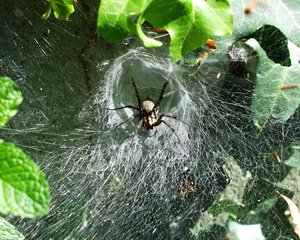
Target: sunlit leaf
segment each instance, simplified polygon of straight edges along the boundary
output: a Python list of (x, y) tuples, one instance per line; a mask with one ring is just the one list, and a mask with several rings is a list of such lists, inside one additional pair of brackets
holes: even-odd
[(7, 121), (17, 113), (19, 104), (21, 103), (23, 98), (19, 89), (16, 85), (10, 78), (6, 77), (0, 77), (0, 127), (4, 125)]
[(135, 33), (143, 42), (145, 46), (150, 47), (162, 46), (162, 43), (147, 36), (143, 32), (141, 26), (145, 20), (157, 27), (160, 27), (168, 31), (171, 39), (170, 54), (175, 62), (185, 54), (199, 47), (204, 44), (206, 40), (214, 36), (231, 35), (233, 26), (233, 18), (230, 3), (226, 0), (201, 0), (197, 1), (187, 0), (178, 1), (174, 0), (146, 0), (142, 1), (134, 0), (135, 1), (123, 0), (121, 1), (103, 0), (100, 5), (98, 15), (98, 22), (97, 26), (99, 35), (103, 36), (106, 40), (120, 40), (127, 36), (129, 32)]
[(137, 15), (133, 13), (128, 16), (129, 23), (128, 25), (130, 30), (136, 34), (143, 42), (143, 44), (147, 47), (158, 47), (162, 45), (162, 42), (156, 40), (152, 38), (146, 36), (143, 31), (141, 27), (141, 25), (143, 22), (143, 17), (141, 14)]
[[(251, 39), (246, 43), (255, 49), (259, 57), (258, 73), (257, 75), (252, 104), (252, 108), (254, 113), (254, 121), (257, 126), (264, 126), (270, 117), (272, 117), (282, 122), (287, 121), (294, 113), (300, 103), (300, 88), (284, 89), (280, 89), (280, 86), (290, 84), (300, 84), (300, 65), (295, 62), (291, 56), (292, 64), (290, 67), (282, 66), (280, 64), (276, 64), (268, 58), (263, 49), (261, 48), (256, 40)], [(291, 50), (293, 45), (289, 43), (291, 55), (295, 52)]]
[(300, 238), (300, 213), (298, 208), (294, 202), (291, 199), (284, 195), (279, 192), (277, 192), (278, 195), (284, 199), (287, 203), (289, 207), (291, 217), (290, 220), (293, 226), (294, 231)]
[(0, 140), (0, 213), (5, 215), (9, 214), (13, 214), (17, 216), (33, 218), (31, 217), (42, 216), (48, 213), (48, 210), (50, 201), (50, 197), (48, 185), (45, 179), (45, 175), (41, 172), (34, 162), (20, 149), (14, 146), (13, 144), (4, 142)]
[(0, 239), (3, 240), (23, 240), (25, 238), (21, 233), (16, 230), (14, 226), (1, 217), (0, 218)]
[[(254, 38), (258, 41), (260, 45), (264, 50), (269, 58), (273, 61), (282, 65), (286, 66), (290, 66), (291, 64), (289, 51), (288, 46), (288, 40), (287, 36), (282, 33), (279, 29), (273, 26), (269, 25), (264, 25), (248, 37), (250, 38)], [(276, 39), (276, 41), (273, 40)]]
[(147, 8), (144, 13), (144, 18), (154, 25), (165, 29), (169, 32), (171, 40), (170, 53), (174, 61), (178, 60), (185, 54), (199, 47), (203, 44), (210, 38), (214, 36), (219, 36), (230, 35), (232, 32), (233, 22), (233, 18), (229, 2), (226, 0), (219, 1), (215, 0), (203, 0), (195, 1), (187, 0), (183, 1), (165, 0), (158, 0), (152, 2)]
[[(234, 29), (235, 29), (234, 33), (236, 37), (248, 35), (252, 33), (262, 26), (265, 25), (272, 25), (276, 27), (282, 31), (287, 37), (299, 46), (300, 46), (300, 40), (299, 36), (300, 28), (300, 14), (299, 16), (300, 6), (299, 1), (295, 0), (279, 0), (275, 1), (265, 0), (239, 0), (237, 1), (232, 1), (232, 7), (235, 14)], [(249, 10), (247, 14), (247, 9)]]
[(130, 31), (127, 25), (127, 18), (130, 13), (138, 14), (142, 12), (151, 0), (120, 0), (116, 1), (108, 0), (102, 0), (98, 12), (97, 31), (99, 35), (110, 41), (116, 41), (121, 40), (127, 36)]
[(47, 0), (48, 2), (48, 6), (46, 12), (42, 17), (46, 19), (50, 16), (52, 9), (54, 13), (54, 16), (58, 19), (63, 20), (67, 20), (71, 14), (75, 11), (74, 8), (74, 0)]

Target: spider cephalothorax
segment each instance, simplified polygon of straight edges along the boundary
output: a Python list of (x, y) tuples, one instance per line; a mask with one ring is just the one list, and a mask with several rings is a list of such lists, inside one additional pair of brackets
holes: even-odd
[(138, 103), (138, 107), (137, 107), (130, 105), (125, 106), (107, 110), (116, 110), (128, 108), (133, 109), (137, 111), (137, 114), (134, 114), (133, 116), (119, 124), (117, 127), (121, 126), (123, 124), (136, 118), (139, 118), (139, 122), (137, 126), (137, 130), (141, 127), (142, 127), (148, 130), (154, 128), (162, 123), (166, 125), (167, 127), (171, 129), (176, 136), (179, 142), (179, 139), (175, 131), (168, 123), (163, 120), (164, 117), (175, 119), (187, 124), (175, 116), (163, 114), (158, 115), (159, 111), (159, 106), (161, 102), (165, 96), (165, 90), (168, 84), (168, 81), (164, 84), (159, 97), (155, 102), (149, 99), (147, 99), (143, 101), (141, 101), (137, 88), (136, 84), (133, 78), (132, 79), (132, 83), (134, 88)]
[(154, 102), (151, 100), (146, 100), (144, 101), (143, 101), (141, 110), (142, 122), (142, 127), (149, 129), (153, 129), (153, 125), (157, 122), (158, 118), (158, 113), (159, 109), (158, 105), (156, 108)]

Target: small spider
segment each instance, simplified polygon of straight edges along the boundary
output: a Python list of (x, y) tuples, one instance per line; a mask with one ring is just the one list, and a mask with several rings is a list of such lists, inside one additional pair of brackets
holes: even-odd
[(193, 180), (193, 176), (190, 171), (191, 170), (186, 170), (186, 171), (182, 173), (179, 179), (176, 183), (178, 188), (179, 192), (180, 199), (184, 200), (192, 197), (196, 196), (197, 192), (197, 187), (195, 181)]
[(170, 125), (162, 118), (169, 118), (177, 120), (185, 124), (190, 126), (190, 125), (179, 119), (175, 116), (171, 115), (161, 114), (159, 116), (159, 108), (160, 104), (163, 99), (167, 94), (165, 94), (165, 90), (168, 84), (168, 81), (164, 84), (159, 97), (155, 102), (149, 99), (142, 101), (139, 95), (136, 84), (133, 78), (132, 79), (132, 83), (134, 88), (138, 103), (138, 107), (136, 107), (131, 105), (127, 105), (122, 107), (118, 107), (113, 109), (107, 109), (110, 110), (118, 110), (128, 108), (135, 110), (139, 113), (135, 114), (131, 117), (117, 125), (116, 128), (127, 122), (128, 122), (136, 118), (139, 118), (139, 122), (137, 126), (137, 130), (136, 131), (141, 127), (142, 127), (147, 130), (151, 130), (156, 127), (162, 123), (166, 125), (175, 135), (178, 141), (179, 142), (180, 142), (179, 138), (177, 134), (171, 125)]

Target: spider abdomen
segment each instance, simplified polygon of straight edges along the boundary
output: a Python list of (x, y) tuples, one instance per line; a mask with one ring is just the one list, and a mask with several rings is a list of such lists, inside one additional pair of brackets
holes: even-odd
[(147, 113), (151, 113), (154, 109), (155, 105), (154, 102), (153, 102), (150, 100), (145, 100), (144, 102), (143, 100), (142, 107), (142, 111), (145, 111)]

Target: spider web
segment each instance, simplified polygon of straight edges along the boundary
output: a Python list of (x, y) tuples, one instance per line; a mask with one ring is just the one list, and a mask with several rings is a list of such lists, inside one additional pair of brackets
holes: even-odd
[[(277, 163), (271, 155), (275, 149), (279, 151), (282, 159), (286, 157), (281, 149), (290, 142), (299, 139), (299, 118), (298, 113), (285, 125), (270, 120), (269, 127), (257, 137), (253, 135), (253, 126), (250, 106), (255, 77), (255, 71), (246, 77), (236, 76), (229, 71), (230, 59), (227, 50), (208, 59), (199, 66), (193, 67), (170, 62), (166, 49), (144, 49), (136, 39), (128, 39), (120, 45), (110, 45), (96, 38), (94, 32), (94, 23), (86, 15), (87, 9), (97, 7), (87, 4), (80, 4), (71, 22), (46, 21), (39, 18), (45, 6), (38, 1), (30, 3), (23, 1), (2, 1), (0, 11), (3, 24), (0, 29), (2, 35), (0, 61), (1, 75), (11, 76), (21, 87), (24, 98), (19, 114), (1, 132), (1, 137), (18, 145), (31, 155), (46, 174), (51, 189), (52, 203), (49, 215), (40, 219), (30, 220), (7, 217), (29, 239), (196, 239), (190, 229), (196, 231), (199, 239), (225, 239), (227, 218), (222, 215), (212, 218), (208, 209), (219, 199), (227, 199), (253, 210), (272, 197), (276, 189), (288, 193), (297, 192), (299, 188), (294, 181), (284, 182), (290, 172), (288, 167)], [(165, 119), (174, 129), (179, 138), (180, 142), (169, 128), (162, 124), (157, 127), (157, 131), (136, 130), (137, 120), (130, 121), (118, 128), (116, 126), (134, 114), (130, 109), (111, 111), (105, 109), (128, 105), (138, 105), (131, 80), (132, 76), (136, 82), (141, 99), (157, 99), (164, 83), (168, 81), (167, 94), (160, 105), (159, 112), (176, 116), (193, 127), (171, 119)], [(280, 229), (284, 236), (293, 236), (287, 219), (284, 215), (286, 207), (281, 201), (276, 206), (261, 212), (263, 221), (247, 215), (243, 219), (248, 223), (260, 223), (264, 226), (263, 233), (267, 239), (274, 239)], [(274, 42), (275, 56), (281, 49)]]

